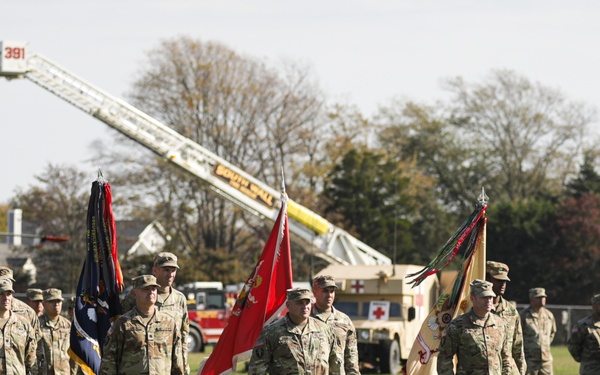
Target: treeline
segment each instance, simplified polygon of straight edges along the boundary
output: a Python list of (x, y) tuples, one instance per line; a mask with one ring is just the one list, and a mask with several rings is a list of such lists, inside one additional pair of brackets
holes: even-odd
[[(537, 286), (546, 287), (550, 303), (587, 303), (591, 295), (600, 291), (597, 273), (600, 237), (600, 177), (596, 172), (598, 150), (590, 128), (596, 119), (594, 110), (583, 104), (568, 100), (560, 91), (529, 80), (510, 70), (492, 71), (482, 82), (468, 83), (459, 77), (444, 80), (447, 98), (434, 104), (395, 99), (383, 104), (374, 114), (366, 115), (349, 103), (330, 103), (308, 67), (286, 62), (273, 67), (266, 61), (242, 55), (220, 44), (183, 37), (161, 42), (154, 51), (150, 51), (129, 92), (129, 102), (271, 186), (280, 186), (280, 167), (284, 168), (289, 196), (400, 263), (425, 264), (472, 210), (483, 186), (489, 196), (487, 258), (505, 262), (511, 267), (508, 298), (527, 303), (527, 289)], [(120, 219), (157, 219), (172, 237), (167, 250), (181, 255), (182, 265), (177, 281), (220, 280), (229, 284), (246, 279), (268, 236), (271, 226), (214, 194), (205, 184), (117, 134), (113, 145), (96, 144), (93, 153), (94, 165), (101, 165), (113, 188), (115, 212)], [(10, 205), (23, 208), (25, 219), (42, 223), (46, 230), (80, 239), (41, 254), (48, 259), (47, 276), (56, 283), (74, 284), (83, 260), (86, 210), (91, 174), (70, 167), (51, 165), (39, 178), (40, 185), (17, 193)], [(292, 243), (294, 277), (302, 281), (324, 264), (308, 255), (301, 243)], [(129, 277), (148, 270), (148, 259), (123, 261)]]

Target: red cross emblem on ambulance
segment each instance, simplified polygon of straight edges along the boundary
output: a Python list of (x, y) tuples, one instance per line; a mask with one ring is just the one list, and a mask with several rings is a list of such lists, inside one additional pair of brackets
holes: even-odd
[(389, 320), (389, 316), (390, 302), (388, 301), (371, 301), (369, 308), (369, 320), (382, 320), (386, 321)]
[(364, 281), (365, 280), (352, 280), (351, 285), (351, 289), (353, 293), (361, 294), (365, 292)]

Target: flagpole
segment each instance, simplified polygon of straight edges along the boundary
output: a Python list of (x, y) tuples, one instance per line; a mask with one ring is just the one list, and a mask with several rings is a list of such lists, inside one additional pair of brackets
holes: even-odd
[[(486, 264), (487, 257), (486, 254), (486, 243), (487, 221), (487, 217), (485, 214), (481, 220), (484, 220), (482, 232), (479, 244), (476, 251), (480, 252), (479, 256), (475, 257), (475, 263), (473, 266), (473, 274), (474, 278), (478, 279), (485, 280)], [(481, 189), (481, 193), (478, 198), (478, 204), (481, 206), (487, 206), (489, 198), (485, 193), (483, 186)]]

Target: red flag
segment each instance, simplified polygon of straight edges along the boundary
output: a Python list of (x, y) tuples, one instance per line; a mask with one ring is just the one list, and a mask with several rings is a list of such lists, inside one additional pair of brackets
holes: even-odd
[(208, 359), (200, 368), (198, 374), (205, 375), (213, 375), (228, 374), (236, 370), (238, 361), (242, 361), (250, 358), (254, 344), (264, 326), (268, 324), (278, 317), (284, 309), (287, 296), (287, 290), (292, 288), (292, 278), (290, 244), (287, 210), (287, 196), (283, 192), (281, 200), (281, 208), (268, 240), (258, 261), (251, 275), (247, 280), (233, 308), (227, 325)]

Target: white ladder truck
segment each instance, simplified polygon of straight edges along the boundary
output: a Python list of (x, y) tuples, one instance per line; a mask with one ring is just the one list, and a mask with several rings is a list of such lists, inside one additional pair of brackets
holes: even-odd
[[(105, 92), (42, 55), (26, 50), (27, 42), (19, 41), (0, 41), (0, 75), (9, 79), (26, 78), (78, 108), (98, 119), (207, 183), (212, 190), (257, 216), (275, 221), (278, 213), (280, 193), (262, 182), (191, 140), (183, 136), (159, 121), (121, 100)], [(332, 264), (355, 265), (376, 265), (391, 264), (391, 259), (365, 244), (310, 210), (291, 200), (288, 205), (288, 212), (290, 231), (311, 245), (310, 251)]]

